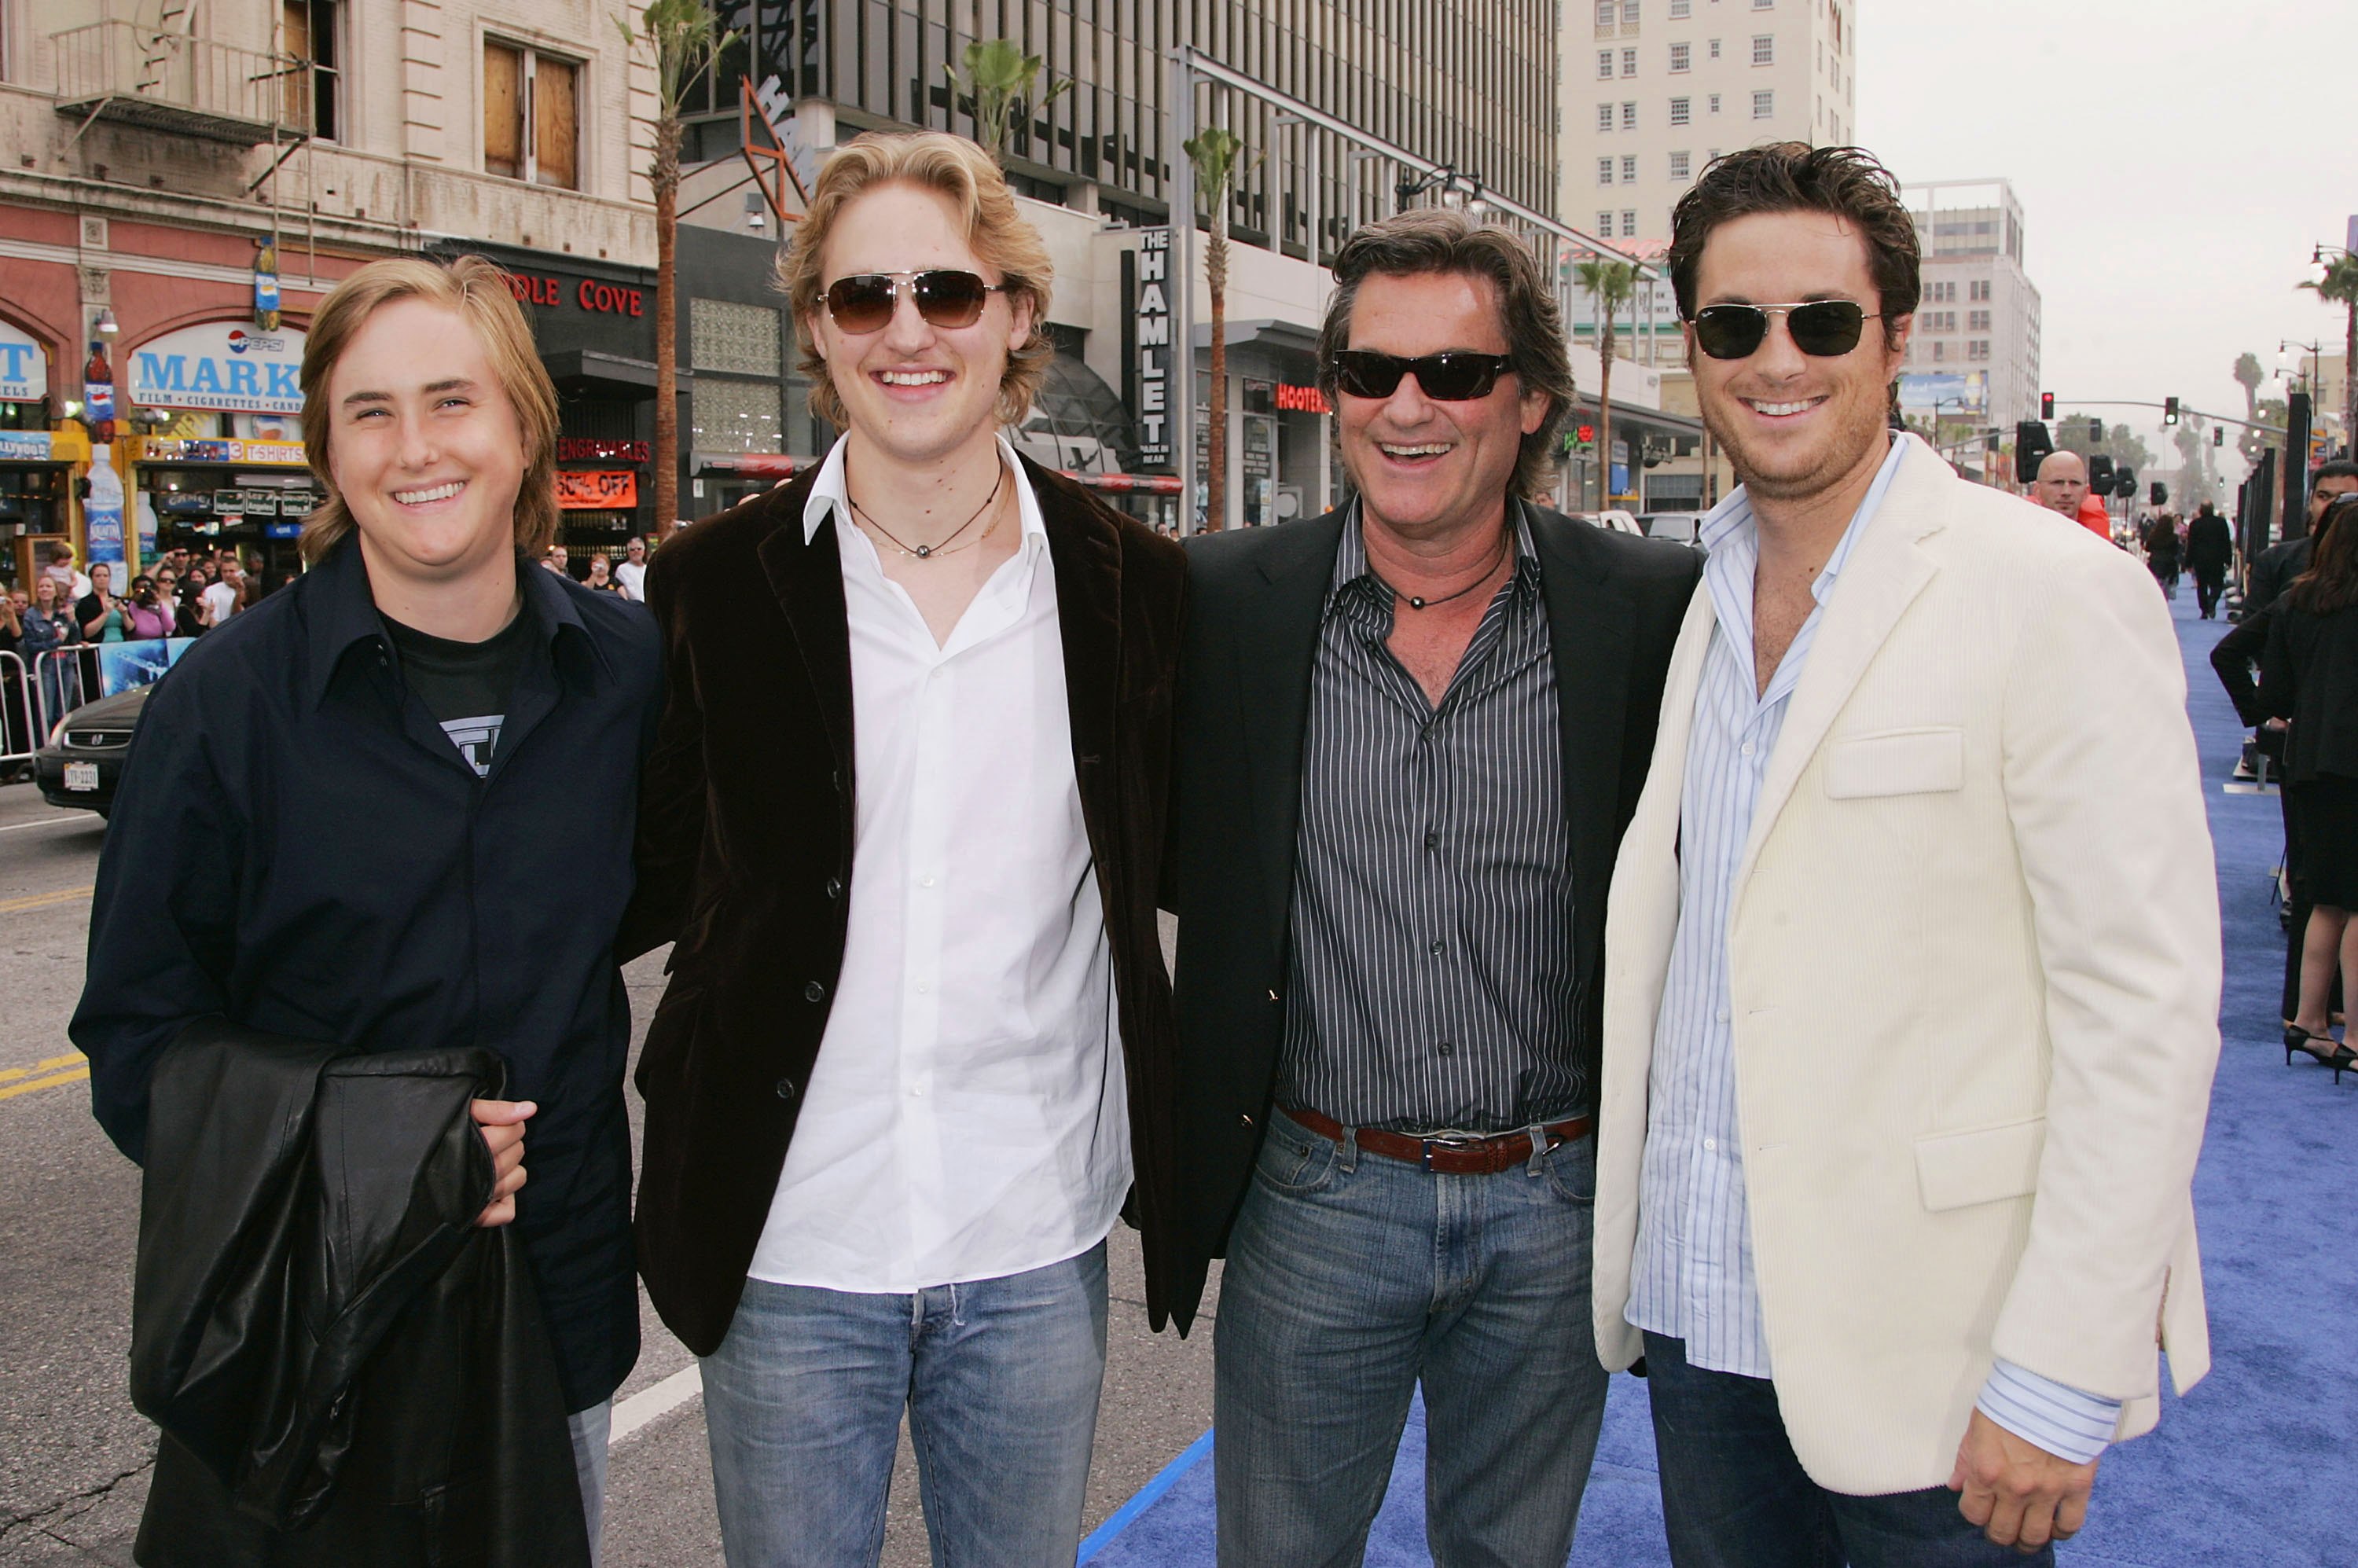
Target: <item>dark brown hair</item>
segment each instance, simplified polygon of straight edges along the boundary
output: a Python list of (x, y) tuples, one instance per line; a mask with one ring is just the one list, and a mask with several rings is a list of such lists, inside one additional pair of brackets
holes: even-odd
[(1871, 155), (1856, 147), (1813, 147), (1801, 142), (1781, 142), (1739, 150), (1713, 160), (1672, 210), (1673, 237), (1667, 254), (1677, 306), (1682, 319), (1693, 319), (1700, 259), (1712, 231), (1731, 221), (1757, 213), (1817, 211), (1837, 215), (1858, 228), (1866, 242), (1884, 322), (1913, 314), (1920, 300), (1920, 249), (1916, 225), (1902, 199), (1897, 179)]
[(2325, 512), (2316, 534), (2310, 567), (2295, 579), (2289, 589), (2289, 600), (2297, 610), (2322, 616), (2358, 603), (2358, 494), (2337, 499)]
[(1337, 286), (1323, 323), (1318, 347), (1318, 384), (1331, 405), (1339, 399), (1334, 355), (1349, 346), (1350, 320), (1359, 286), (1370, 276), (1402, 276), (1452, 275), (1489, 279), (1496, 291), (1508, 355), (1523, 390), (1546, 395), (1549, 411), (1538, 429), (1522, 437), (1511, 489), (1520, 496), (1543, 501), (1553, 492), (1556, 438), (1577, 396), (1561, 311), (1540, 265), (1525, 243), (1505, 230), (1476, 224), (1456, 211), (1422, 208), (1367, 225), (1351, 235), (1337, 254), (1333, 270)]

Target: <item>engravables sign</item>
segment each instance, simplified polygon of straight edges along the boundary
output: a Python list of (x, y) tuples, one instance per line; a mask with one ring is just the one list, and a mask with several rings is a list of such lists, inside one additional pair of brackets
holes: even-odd
[(298, 329), (284, 328), (265, 332), (243, 321), (200, 324), (168, 333), (131, 351), (128, 373), (130, 402), (142, 406), (250, 413), (300, 414), (299, 370), (306, 335)]
[(0, 321), (0, 401), (19, 402), (34, 401), (45, 396), (49, 388), (46, 358), (41, 345), (28, 334), (4, 321)]

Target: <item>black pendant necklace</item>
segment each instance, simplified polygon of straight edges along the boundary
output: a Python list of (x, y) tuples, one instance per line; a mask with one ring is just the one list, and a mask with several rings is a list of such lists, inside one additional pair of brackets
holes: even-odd
[(847, 497), (856, 515), (881, 535), (903, 557), (925, 560), (979, 544), (995, 531), (997, 519), (968, 545), (953, 547), (954, 544), (992, 505), (1001, 491), (1006, 473), (1006, 465), (1001, 462), (993, 487), (984, 502), (969, 518), (937, 545), (910, 546), (903, 543), (880, 523), (847, 492)]
[(1407, 603), (1412, 610), (1421, 611), (1444, 604), (1465, 596), (1487, 582), (1512, 548), (1511, 535), (1502, 535), (1499, 551), (1481, 575), (1459, 589), (1449, 594), (1431, 599), (1414, 596), (1403, 596), (1370, 567), (1370, 574), (1392, 592), (1396, 600), (1405, 597)]

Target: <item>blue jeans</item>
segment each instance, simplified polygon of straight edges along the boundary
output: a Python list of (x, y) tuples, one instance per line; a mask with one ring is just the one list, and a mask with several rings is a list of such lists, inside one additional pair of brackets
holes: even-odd
[(1107, 1281), (1103, 1243), (1069, 1260), (1007, 1277), (935, 1287), (911, 1294), (855, 1293), (749, 1280), (727, 1336), (701, 1367), (718, 1510), (729, 1568), (872, 1568), (882, 1553), (888, 1495), (903, 1410), (909, 1419), (934, 1563), (952, 1568), (1071, 1568), (1076, 1554), (1106, 1349)]
[(1595, 1353), (1590, 1311), (1595, 1141), (1583, 1139), (1492, 1175), (1441, 1175), (1358, 1150), (1355, 1139), (1323, 1140), (1273, 1110), (1254, 1177), (1229, 1238), (1216, 1327), (1216, 1467), (1218, 1559), (1225, 1568), (1344, 1568), (1359, 1563), (1387, 1485), (1413, 1391), (1422, 1379), (1427, 1415), (1427, 1541), (1437, 1568), (1563, 1568), (1604, 1415), (1606, 1379)]
[(1686, 1362), (1683, 1342), (1648, 1332), (1644, 1347), (1666, 1524), (1673, 1568), (2050, 1568), (2055, 1560), (2051, 1546), (2028, 1554), (1992, 1543), (1959, 1510), (1959, 1495), (1943, 1487), (1877, 1497), (1858, 1497), (1829, 1491), (1810, 1479), (1790, 1446), (1771, 1380), (1694, 1368)]

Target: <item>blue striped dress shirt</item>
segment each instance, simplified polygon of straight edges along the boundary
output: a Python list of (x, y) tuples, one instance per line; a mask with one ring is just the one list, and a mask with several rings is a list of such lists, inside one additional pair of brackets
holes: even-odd
[[(1628, 1321), (1643, 1330), (1682, 1340), (1691, 1365), (1759, 1379), (1771, 1373), (1755, 1279), (1733, 1061), (1727, 942), (1734, 881), (1788, 708), (1841, 572), (1887, 492), (1907, 448), (1897, 440), (1812, 589), (1815, 603), (1764, 691), (1755, 687), (1753, 604), (1758, 539), (1747, 492), (1740, 487), (1705, 518), (1698, 534), (1709, 555), (1704, 577), (1716, 621), (1698, 686), (1682, 787), (1680, 835), (1680, 913), (1651, 1056), (1639, 1235)], [(2079, 1392), (2000, 1359), (1977, 1402), (1989, 1419), (2054, 1454), (2082, 1463), (2101, 1453), (2118, 1422), (2119, 1402)]]

